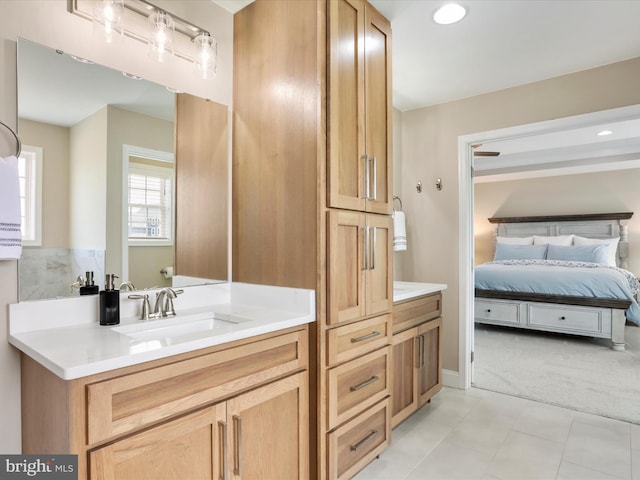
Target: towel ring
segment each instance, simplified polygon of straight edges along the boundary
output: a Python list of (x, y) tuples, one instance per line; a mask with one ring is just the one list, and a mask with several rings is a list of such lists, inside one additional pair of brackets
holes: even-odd
[(395, 202), (397, 199), (400, 205), (400, 210), (398, 211), (402, 211), (403, 209), (402, 203), (401, 199), (397, 196), (393, 196), (394, 206), (394, 210), (395, 208)]
[(18, 135), (10, 126), (5, 123), (1, 121), (0, 120), (0, 125), (4, 126), (5, 128), (9, 130), (14, 137), (16, 141), (17, 145), (17, 150), (15, 156), (18, 157), (20, 156), (22, 145), (20, 139)]

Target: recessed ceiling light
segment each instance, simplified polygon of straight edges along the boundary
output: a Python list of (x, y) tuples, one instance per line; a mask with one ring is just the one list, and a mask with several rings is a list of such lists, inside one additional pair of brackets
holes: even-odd
[(81, 63), (88, 64), (94, 64), (94, 62), (90, 60), (78, 56), (72, 55), (70, 55), (71, 58)]
[(445, 25), (455, 23), (459, 21), (464, 17), (466, 13), (466, 9), (460, 5), (454, 3), (450, 3), (444, 5), (437, 10), (434, 14), (433, 18), (436, 23)]
[(599, 132), (596, 134), (599, 136), (604, 136), (611, 135), (613, 132), (610, 130), (603, 130)]
[(123, 75), (124, 76), (130, 79), (137, 80), (142, 80), (142, 77), (128, 73), (123, 71), (122, 73)]

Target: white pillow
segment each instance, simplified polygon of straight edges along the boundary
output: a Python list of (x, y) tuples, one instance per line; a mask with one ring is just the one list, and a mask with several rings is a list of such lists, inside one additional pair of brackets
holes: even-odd
[(543, 245), (548, 244), (553, 245), (568, 246), (572, 246), (573, 242), (574, 235), (547, 236), (543, 236), (533, 235), (533, 245)]
[(574, 238), (574, 245), (585, 245), (604, 244), (608, 245), (608, 250), (606, 256), (606, 264), (613, 266), (617, 266), (617, 249), (619, 242), (620, 238), (619, 237), (603, 239), (588, 238), (584, 237), (576, 236)]
[(505, 237), (497, 236), (497, 243), (503, 244), (520, 245), (533, 245), (533, 237), (529, 236), (530, 237)]

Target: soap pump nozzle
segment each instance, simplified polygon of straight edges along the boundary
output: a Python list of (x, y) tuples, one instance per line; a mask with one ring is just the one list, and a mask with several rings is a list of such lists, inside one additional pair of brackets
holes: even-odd
[(114, 274), (107, 274), (105, 278), (105, 289), (106, 291), (115, 290), (115, 279), (119, 277)]

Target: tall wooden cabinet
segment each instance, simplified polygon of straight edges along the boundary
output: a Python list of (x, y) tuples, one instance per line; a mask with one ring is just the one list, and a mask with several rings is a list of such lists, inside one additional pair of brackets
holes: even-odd
[(317, 321), (311, 333), (311, 444), (311, 478), (351, 478), (390, 443), (390, 397), (392, 280), (391, 161), (391, 35), (389, 22), (364, 0), (256, 0), (234, 16), (233, 224), (233, 280), (316, 289)]

